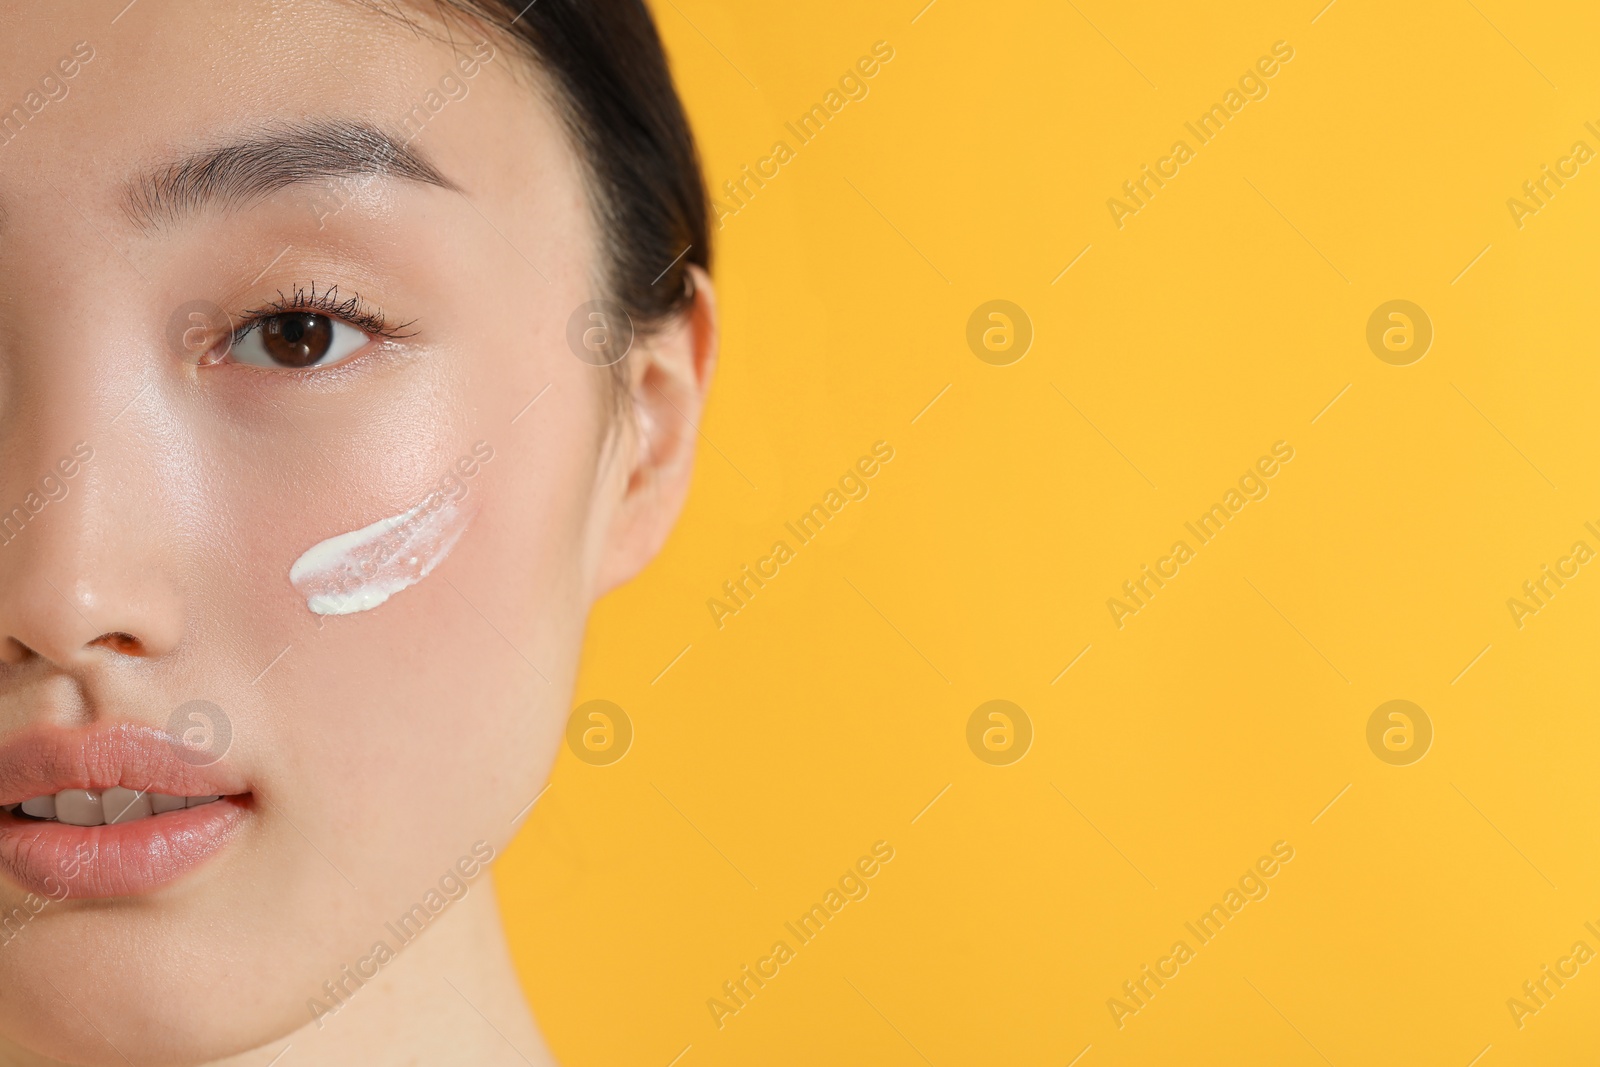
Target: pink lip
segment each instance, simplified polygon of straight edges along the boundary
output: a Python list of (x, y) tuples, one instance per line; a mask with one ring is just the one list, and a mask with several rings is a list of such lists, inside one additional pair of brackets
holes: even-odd
[(218, 802), (113, 825), (86, 827), (30, 819), (0, 811), (0, 871), (31, 892), (54, 899), (113, 897), (151, 892), (178, 879), (221, 849), (243, 825), (251, 810), (248, 784), (223, 762), (200, 768), (179, 757), (180, 743), (159, 730), (130, 723), (84, 731), (64, 731), (50, 726), (33, 729), (0, 745), (0, 804), (9, 804), (70, 788), (101, 790), (115, 786), (174, 796), (222, 795)]

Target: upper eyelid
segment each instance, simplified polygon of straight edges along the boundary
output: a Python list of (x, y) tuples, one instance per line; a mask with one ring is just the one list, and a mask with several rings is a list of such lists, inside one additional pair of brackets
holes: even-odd
[(237, 343), (259, 326), (262, 321), (275, 315), (288, 314), (298, 311), (320, 314), (343, 321), (353, 327), (386, 340), (397, 340), (415, 336), (414, 332), (403, 332), (415, 324), (415, 320), (391, 326), (381, 309), (370, 305), (354, 292), (348, 298), (340, 298), (338, 284), (318, 293), (314, 281), (308, 289), (295, 285), (292, 298), (279, 289), (278, 300), (241, 313), (242, 324), (233, 331), (233, 343)]

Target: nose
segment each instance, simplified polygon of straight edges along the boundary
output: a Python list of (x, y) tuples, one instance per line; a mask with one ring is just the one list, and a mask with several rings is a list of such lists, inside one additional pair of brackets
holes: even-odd
[(0, 471), (0, 484), (10, 496), (0, 497), (0, 663), (15, 665), (39, 657), (67, 670), (110, 657), (118, 660), (161, 657), (177, 649), (184, 629), (181, 601), (169, 581), (170, 572), (152, 549), (152, 523), (136, 513), (142, 509), (138, 480), (116, 457), (117, 442), (107, 438), (98, 449), (85, 438), (49, 450), (29, 449), (38, 475), (27, 481), (16, 475), (31, 468), (12, 459)]
[[(129, 272), (131, 261), (87, 244), (62, 241), (58, 234), (80, 228), (86, 216), (50, 201), (38, 217), (9, 218), (0, 258), (0, 276), (25, 283), (26, 299), (0, 302), (0, 664), (17, 665), (39, 658), (66, 670), (160, 658), (177, 650), (183, 637), (185, 599), (179, 595), (183, 546), (173, 497), (194, 451), (180, 421), (168, 417), (175, 384), (158, 338), (139, 324), (150, 297)], [(93, 191), (71, 189), (76, 200), (94, 204)], [(96, 314), (69, 312), (94, 307)]]

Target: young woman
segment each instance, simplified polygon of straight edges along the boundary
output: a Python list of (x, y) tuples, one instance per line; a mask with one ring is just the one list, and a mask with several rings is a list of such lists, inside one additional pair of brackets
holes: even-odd
[(587, 614), (596, 597), (635, 574), (661, 546), (682, 504), (716, 345), (705, 202), (696, 154), (649, 15), (639, 1), (139, 0), (75, 6), (0, 0), (0, 806), (0, 1064), (537, 1063), (550, 1061), (509, 965), (487, 869), (544, 783), (562, 736)]

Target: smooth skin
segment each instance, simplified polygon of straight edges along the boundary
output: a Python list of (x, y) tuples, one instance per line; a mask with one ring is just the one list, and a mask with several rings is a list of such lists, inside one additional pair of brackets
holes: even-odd
[[(683, 504), (717, 342), (712, 285), (698, 270), (691, 311), (635, 345), (623, 364), (628, 403), (614, 405), (605, 371), (577, 359), (566, 342), (569, 315), (595, 296), (602, 256), (578, 158), (530, 65), (504, 40), (455, 25), (453, 47), (350, 0), (122, 0), (83, 7), (0, 0), (0, 108), (10, 109), (85, 40), (95, 54), (0, 152), (0, 511), (20, 501), (81, 441), (94, 456), (0, 551), (0, 742), (42, 722), (70, 730), (125, 721), (164, 727), (175, 707), (202, 698), (225, 710), (234, 736), (225, 760), (252, 784), (242, 833), (201, 867), (147, 895), (51, 903), (0, 946), (0, 1064), (266, 1064), (290, 1044), (282, 1064), (551, 1063), (510, 964), (487, 872), (335, 1013), (316, 1023), (308, 1004), (359, 960), (480, 841), (499, 853), (546, 780), (563, 735), (588, 612), (597, 597), (636, 574), (661, 548)], [(128, 211), (129, 185), (193, 155), (252, 138), (290, 145), (311, 124), (363, 123), (406, 141), (405, 114), (452, 73), (468, 90), (432, 115), (409, 146), (459, 191), (389, 173), (193, 203), (154, 220)], [(473, 517), (461, 542), (433, 574), (369, 612), (318, 618), (288, 582), (289, 566), (311, 545), (413, 507), (481, 443), (494, 454), (463, 482)], [(195, 358), (171, 341), (172, 316), (190, 302), (212, 302), (238, 321), (294, 290), (337, 286), (407, 335), (373, 340), (340, 365), (298, 371)], [(455, 61), (487, 37), (494, 57), (466, 80)], [(0, 877), (0, 913), (22, 905), (24, 890)]]

